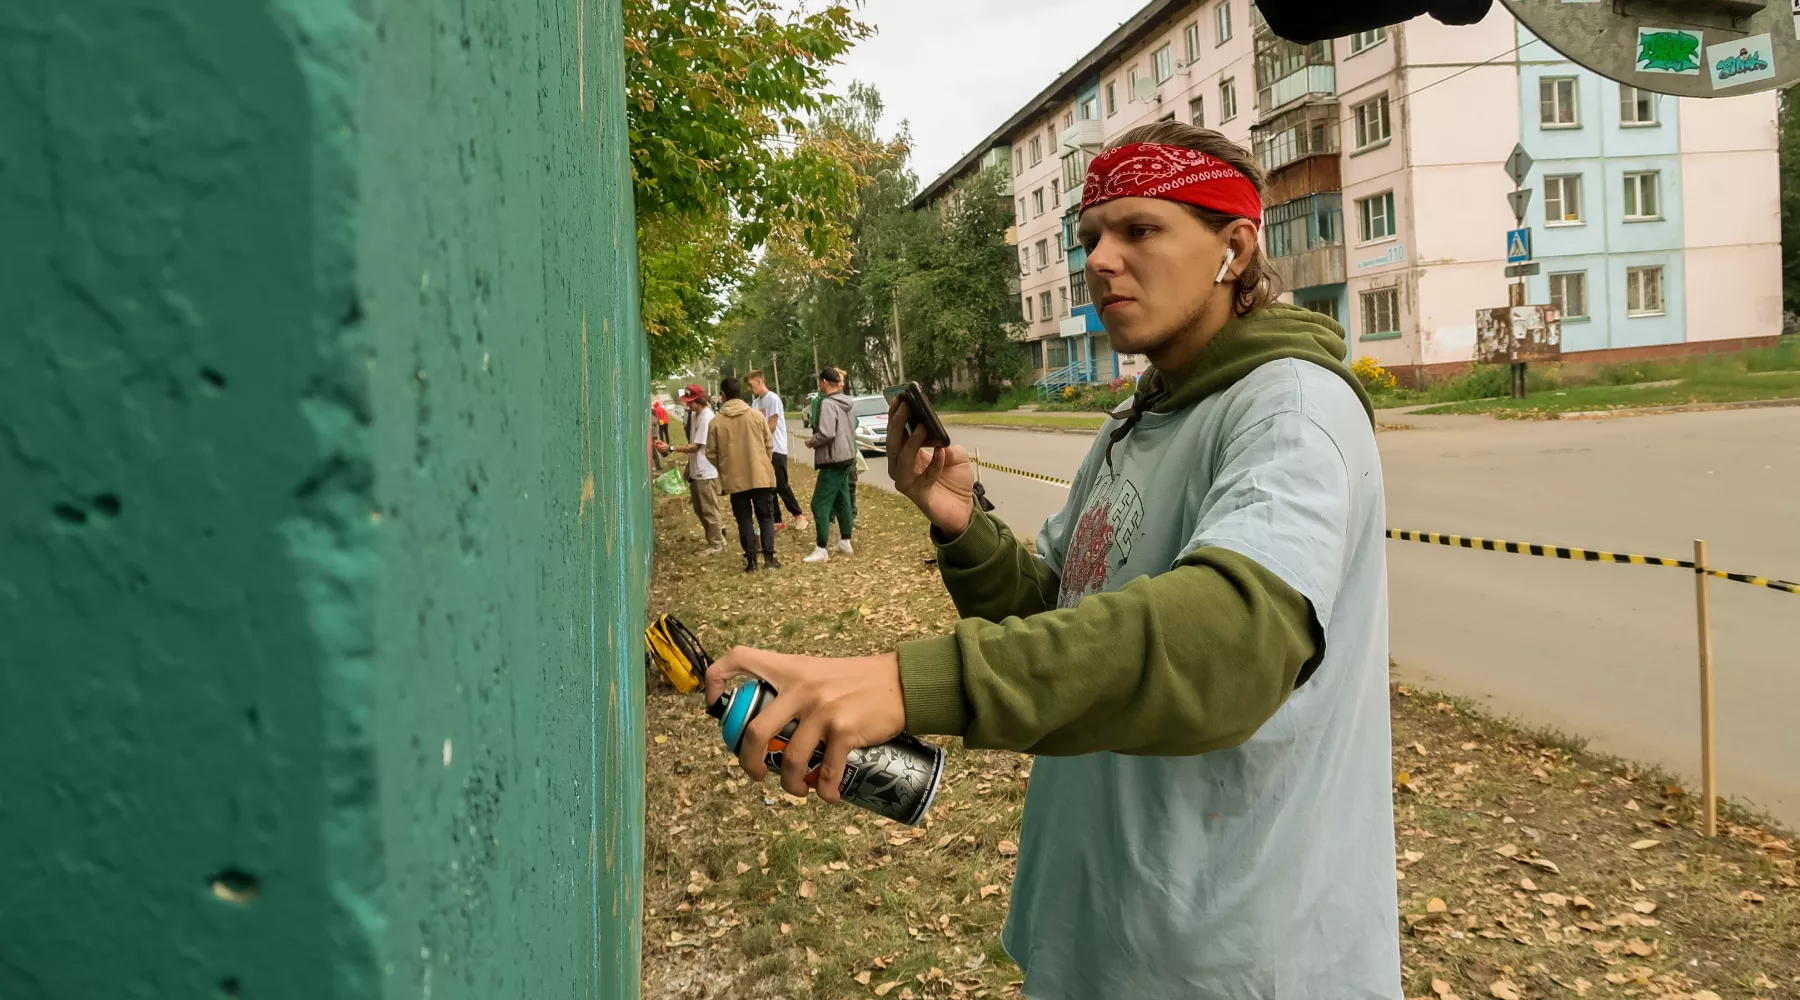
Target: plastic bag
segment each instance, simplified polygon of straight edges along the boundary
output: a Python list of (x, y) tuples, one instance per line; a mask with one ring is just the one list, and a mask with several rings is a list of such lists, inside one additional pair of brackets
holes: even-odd
[(657, 489), (665, 495), (674, 496), (682, 496), (688, 494), (688, 488), (681, 468), (677, 467), (668, 470), (656, 478), (655, 483)]

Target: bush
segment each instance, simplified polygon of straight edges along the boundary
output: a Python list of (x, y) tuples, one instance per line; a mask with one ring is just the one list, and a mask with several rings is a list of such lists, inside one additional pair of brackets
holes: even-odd
[(1355, 360), (1350, 367), (1368, 394), (1373, 397), (1391, 394), (1397, 389), (1397, 381), (1394, 375), (1369, 356), (1364, 356)]
[(1115, 409), (1136, 392), (1137, 378), (1119, 377), (1106, 382), (1067, 386), (1060, 397), (1045, 401), (1043, 408), (1049, 410), (1084, 411), (1096, 411), (1109, 412)]

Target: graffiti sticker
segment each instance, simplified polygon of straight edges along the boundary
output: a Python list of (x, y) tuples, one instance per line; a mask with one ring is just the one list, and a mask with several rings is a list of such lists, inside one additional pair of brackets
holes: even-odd
[(1711, 73), (1712, 88), (1720, 89), (1773, 79), (1775, 75), (1771, 38), (1767, 32), (1757, 35), (1707, 46), (1706, 61)]
[(1700, 75), (1701, 68), (1702, 33), (1697, 31), (1639, 27), (1638, 32), (1638, 44), (1635, 69), (1642, 73), (1663, 73), (1687, 75)]

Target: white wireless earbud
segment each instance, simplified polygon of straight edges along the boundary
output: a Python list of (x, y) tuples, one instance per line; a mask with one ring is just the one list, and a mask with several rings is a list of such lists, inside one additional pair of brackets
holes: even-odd
[(1215, 279), (1215, 283), (1221, 283), (1226, 280), (1231, 266), (1235, 260), (1235, 250), (1228, 246), (1220, 269)]

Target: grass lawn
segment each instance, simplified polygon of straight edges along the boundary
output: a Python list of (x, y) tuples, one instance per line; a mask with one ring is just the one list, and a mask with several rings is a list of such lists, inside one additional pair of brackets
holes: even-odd
[(940, 415), (945, 424), (966, 424), (1039, 429), (1068, 429), (1089, 430), (1099, 428), (1108, 417), (1103, 413), (1047, 412), (1023, 413), (948, 413)]
[(1657, 406), (1755, 401), (1800, 397), (1800, 371), (1757, 373), (1711, 371), (1668, 385), (1595, 385), (1532, 393), (1525, 399), (1502, 398), (1465, 401), (1435, 406), (1418, 412), (1429, 414), (1456, 414), (1487, 413), (1510, 418), (1553, 418), (1565, 413)]
[[(1741, 816), (1716, 843), (1695, 835), (1695, 799), (1660, 776), (1480, 716), (1449, 700), (1396, 686), (1393, 693), (1398, 891), (1406, 996), (1508, 997), (1770, 998), (1800, 994), (1800, 885), (1791, 844)], [(910, 830), (851, 807), (788, 798), (774, 782), (751, 788), (695, 696), (681, 696), (653, 676), (647, 707), (647, 810), (643, 963), (645, 998), (753, 1000), (879, 996), (897, 1000), (1016, 996), (1020, 974), (999, 947), (1031, 757), (969, 750), (951, 739), (942, 790), (925, 827)], [(684, 498), (659, 497), (655, 504), (656, 550), (650, 609), (679, 615), (716, 656), (738, 642), (804, 653), (848, 655), (892, 649), (897, 640), (947, 631), (956, 615), (939, 581), (921, 517), (897, 495), (864, 487), (854, 556), (811, 567), (800, 562), (812, 541), (782, 533), (783, 570), (746, 576), (734, 550), (710, 559)], [(802, 498), (811, 491), (813, 470), (797, 462), (790, 471)]]

